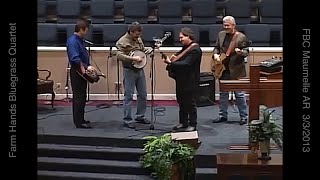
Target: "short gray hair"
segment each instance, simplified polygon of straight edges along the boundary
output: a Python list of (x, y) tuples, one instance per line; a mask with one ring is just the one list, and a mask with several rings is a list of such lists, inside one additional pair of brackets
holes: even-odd
[(223, 19), (223, 23), (228, 21), (234, 24), (235, 26), (236, 24), (236, 22), (234, 17), (230, 16), (225, 16)]

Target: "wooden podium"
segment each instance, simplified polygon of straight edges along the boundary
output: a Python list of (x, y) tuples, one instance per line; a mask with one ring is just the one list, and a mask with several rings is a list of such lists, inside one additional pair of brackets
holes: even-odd
[(253, 180), (257, 177), (271, 177), (272, 180), (282, 180), (283, 162), (282, 154), (271, 154), (272, 159), (267, 161), (259, 160), (258, 161), (257, 154), (246, 154), (236, 153), (232, 154), (224, 153), (219, 153), (216, 155), (217, 159), (217, 170), (218, 180), (227, 180), (231, 176), (238, 176), (247, 177), (248, 180)]
[[(247, 91), (249, 94), (249, 122), (255, 119), (259, 119), (259, 106), (264, 105), (268, 107), (268, 108), (273, 107), (282, 106), (283, 102), (282, 87), (283, 82), (282, 77), (282, 72), (276, 76), (273, 76), (273, 74), (263, 74), (260, 70), (259, 64), (254, 64), (250, 66), (250, 79), (245, 79), (245, 78), (237, 80), (221, 80), (219, 85), (221, 91)], [(242, 150), (249, 149), (248, 145), (237, 145), (229, 147), (230, 149), (237, 150)], [(273, 78), (267, 78), (271, 76)]]
[(283, 72), (282, 71), (278, 72), (270, 73), (260, 71), (260, 76), (262, 77), (266, 77), (268, 79), (283, 79)]

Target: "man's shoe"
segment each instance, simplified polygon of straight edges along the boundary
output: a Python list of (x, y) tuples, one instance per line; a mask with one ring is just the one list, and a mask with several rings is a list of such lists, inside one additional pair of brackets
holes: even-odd
[(211, 122), (214, 123), (218, 123), (227, 121), (227, 118), (223, 117), (219, 117), (215, 119)]
[(196, 131), (196, 127), (190, 126), (188, 126), (184, 131), (188, 132), (195, 131)]
[(173, 127), (173, 130), (178, 130), (183, 129), (189, 127), (186, 125), (184, 125), (180, 123), (180, 124), (177, 125)]
[(242, 125), (243, 125), (247, 123), (247, 119), (240, 119), (240, 120), (239, 124)]
[(146, 124), (150, 124), (151, 122), (144, 117), (139, 117), (134, 120), (138, 123)]
[(85, 120), (84, 119), (83, 123), (88, 124), (90, 124), (92, 122)]
[(76, 126), (78, 128), (88, 129), (93, 128), (88, 124), (81, 124)]
[(135, 129), (135, 127), (133, 123), (128, 123), (124, 122), (124, 127), (126, 127), (131, 129)]

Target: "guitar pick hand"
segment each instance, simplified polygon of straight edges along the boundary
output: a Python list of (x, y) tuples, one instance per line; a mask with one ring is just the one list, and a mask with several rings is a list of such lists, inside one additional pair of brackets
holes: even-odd
[(221, 61), (220, 58), (221, 57), (217, 54), (214, 54), (213, 56), (215, 60), (220, 61)]
[(133, 56), (133, 60), (137, 62), (141, 62), (143, 58), (139, 56)]
[(176, 57), (173, 53), (173, 55), (171, 55), (170, 60), (171, 61), (173, 62), (177, 60), (177, 55)]
[(235, 51), (236, 53), (241, 55), (243, 51), (238, 48), (235, 48)]

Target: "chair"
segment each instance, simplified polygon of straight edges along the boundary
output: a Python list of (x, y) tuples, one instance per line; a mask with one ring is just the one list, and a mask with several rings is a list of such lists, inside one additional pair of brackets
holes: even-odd
[(120, 37), (124, 35), (127, 31), (127, 29), (128, 29), (126, 24), (103, 24), (102, 29), (103, 33), (103, 37), (104, 45), (107, 46), (115, 46), (116, 43)]
[(283, 46), (283, 25), (281, 24), (269, 24), (270, 28), (270, 45), (273, 46)]
[(57, 22), (60, 23), (72, 23), (76, 22), (77, 19), (80, 18), (80, 11), (81, 7), (80, 0), (57, 0), (56, 4), (57, 12)]
[(182, 2), (179, 0), (162, 0), (158, 2), (158, 22), (161, 24), (177, 24), (182, 23)]
[(131, 22), (137, 21), (141, 24), (145, 24), (148, 23), (148, 4), (147, 0), (124, 0), (124, 7), (125, 23), (128, 24), (133, 23)]
[(269, 24), (282, 24), (283, 22), (283, 1), (281, 0), (265, 0), (261, 2), (260, 6), (260, 10), (261, 14), (260, 13), (261, 20), (260, 18), (260, 23)]
[(155, 44), (154, 37), (157, 38), (162, 38), (164, 36), (164, 32), (163, 27), (161, 24), (143, 24), (143, 32), (142, 37), (145, 46), (151, 46)]
[(114, 1), (98, 0), (92, 0), (91, 3), (91, 22), (94, 24), (105, 24), (110, 23), (110, 24), (114, 23), (114, 13), (115, 3)]
[(212, 0), (193, 0), (192, 3), (191, 8), (192, 6), (192, 13), (193, 23), (196, 24), (215, 24), (216, 22), (217, 17), (216, 6), (216, 1)]
[(269, 47), (270, 45), (270, 25), (268, 24), (246, 24), (244, 28), (244, 32), (247, 37), (251, 42), (252, 40), (252, 46), (263, 47)]
[(222, 29), (223, 31), (223, 25), (219, 24), (214, 24), (210, 25), (207, 26), (211, 26), (209, 28), (209, 36), (210, 44), (214, 45), (215, 47), (217, 39), (218, 35), (218, 34)]
[(57, 43), (57, 26), (56, 24), (48, 23), (38, 23), (37, 26), (37, 40), (38, 46), (55, 46)]
[[(73, 35), (75, 30), (75, 25), (77, 24), (70, 23), (68, 24), (56, 24), (57, 28), (58, 43), (56, 44), (61, 45), (65, 45), (66, 42), (69, 37)], [(93, 36), (92, 38), (93, 31), (92, 24), (90, 24), (89, 27), (88, 31), (84, 38), (87, 40), (92, 41)]]
[(251, 5), (249, 0), (229, 0), (226, 4), (226, 15), (229, 15), (234, 17), (236, 21), (237, 24), (249, 24), (251, 21)]
[[(52, 95), (51, 99), (51, 103), (52, 109), (55, 109), (54, 106), (55, 93), (53, 89), (54, 83), (54, 81), (49, 79), (50, 75), (51, 77), (51, 72), (48, 70), (44, 69), (40, 69), (38, 68), (37, 85), (37, 94), (50, 94)], [(40, 78), (39, 73), (39, 72), (46, 72), (49, 74), (44, 78), (46, 79)]]
[(38, 23), (42, 23), (45, 22), (46, 18), (46, 1), (44, 0), (38, 0), (37, 3), (38, 3), (37, 6), (38, 4), (37, 11), (37, 21)]

